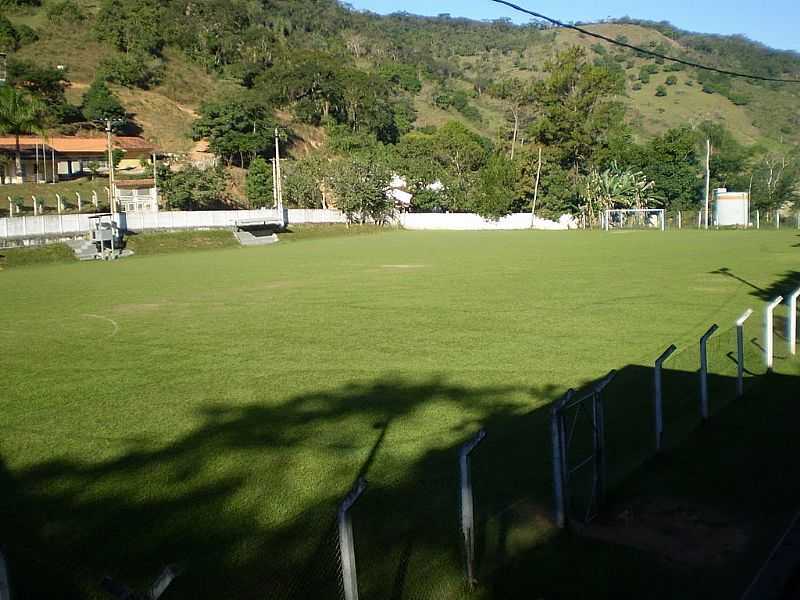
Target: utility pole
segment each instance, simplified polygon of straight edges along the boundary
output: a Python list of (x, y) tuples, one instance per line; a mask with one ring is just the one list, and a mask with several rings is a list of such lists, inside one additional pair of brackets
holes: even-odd
[(159, 197), (158, 191), (157, 160), (157, 156), (154, 151), (152, 155), (153, 175), (153, 180), (154, 190), (155, 198), (154, 196), (155, 206), (156, 210), (160, 209), (158, 201)]
[(106, 122), (107, 144), (108, 158), (109, 194), (110, 211), (113, 215), (115, 211), (115, 183), (113, 157), (112, 134), (111, 120), (107, 118)]
[(708, 230), (709, 226), (709, 215), (710, 193), (710, 162), (712, 150), (710, 139), (707, 139), (707, 149), (706, 172), (705, 201), (705, 229)]
[(273, 208), (277, 208), (278, 202), (277, 181), (276, 162), (274, 158), (271, 161), (273, 181)]
[(532, 209), (532, 217), (531, 228), (534, 228), (535, 222), (535, 211), (537, 202), (542, 162), (542, 149), (539, 145), (538, 152), (538, 159), (537, 172), (535, 182), (534, 196), (533, 200)]
[(275, 182), (274, 187), (277, 193), (277, 207), (281, 224), (283, 225), (284, 221), (281, 172), (280, 157), (280, 146), (278, 128), (275, 128)]

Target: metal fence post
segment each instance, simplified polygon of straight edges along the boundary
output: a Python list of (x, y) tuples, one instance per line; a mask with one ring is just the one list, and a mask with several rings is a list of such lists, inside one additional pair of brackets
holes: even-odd
[(789, 350), (791, 355), (796, 355), (797, 333), (797, 309), (798, 297), (800, 297), (800, 288), (799, 288), (789, 296), (789, 312), (787, 325), (788, 329), (788, 338)]
[(678, 228), (679, 230), (682, 229), (682, 217), (680, 209), (677, 214), (677, 218)]
[(476, 583), (475, 571), (474, 506), (469, 457), (474, 448), (486, 437), (486, 432), (482, 428), (475, 437), (462, 446), (459, 455), (460, 481), (461, 523), (465, 554), (465, 564), (467, 581), (470, 588)]
[(564, 528), (566, 520), (565, 478), (566, 474), (564, 429), (561, 411), (564, 405), (572, 399), (575, 393), (571, 388), (560, 401), (555, 403), (551, 411), (551, 427), (552, 461), (554, 489), (554, 515), (557, 528)]
[(351, 515), (349, 511), (365, 490), (367, 483), (364, 478), (360, 477), (352, 489), (341, 503), (338, 513), (338, 519), (339, 539), (343, 586), (345, 600), (358, 600), (358, 586), (356, 569), (354, 540)]
[(654, 377), (654, 408), (655, 442), (656, 452), (660, 452), (662, 448), (663, 434), (663, 402), (662, 379), (662, 365), (678, 348), (673, 344), (655, 360)]
[(765, 360), (767, 369), (771, 371), (774, 365), (773, 330), (774, 326), (773, 322), (774, 318), (774, 311), (780, 304), (783, 300), (783, 296), (779, 296), (771, 303), (766, 307), (765, 314), (765, 352), (766, 356)]
[(756, 229), (760, 229), (760, 212), (758, 209), (756, 212)]
[(606, 388), (613, 380), (616, 376), (616, 370), (612, 370), (605, 378), (598, 383), (594, 390), (593, 403), (595, 455), (596, 467), (595, 494), (598, 510), (603, 502), (605, 491), (606, 473), (604, 411), (603, 398), (603, 394)]
[(701, 338), (700, 343), (700, 384), (701, 416), (703, 420), (707, 420), (709, 417), (708, 379), (707, 343), (709, 338), (717, 331), (718, 325), (714, 323), (709, 329)]
[(742, 397), (744, 394), (744, 326), (745, 323), (753, 313), (753, 309), (749, 309), (736, 321), (737, 331), (737, 397)]

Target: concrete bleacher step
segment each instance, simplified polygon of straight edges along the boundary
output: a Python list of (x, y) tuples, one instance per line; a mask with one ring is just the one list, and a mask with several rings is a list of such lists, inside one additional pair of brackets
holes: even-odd
[(241, 245), (246, 246), (252, 246), (267, 245), (275, 243), (279, 241), (278, 236), (273, 233), (270, 235), (255, 235), (248, 231), (237, 231), (233, 233)]
[(73, 251), (79, 260), (95, 260), (97, 257), (97, 250), (94, 244), (86, 240), (71, 240), (66, 242), (65, 242)]

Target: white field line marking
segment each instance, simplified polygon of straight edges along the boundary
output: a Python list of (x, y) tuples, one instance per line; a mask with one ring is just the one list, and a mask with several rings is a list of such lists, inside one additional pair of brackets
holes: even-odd
[(91, 314), (84, 314), (83, 317), (97, 319), (106, 321), (112, 324), (114, 328), (112, 332), (108, 337), (113, 337), (117, 334), (119, 330), (119, 326), (117, 322), (110, 318), (103, 316)]

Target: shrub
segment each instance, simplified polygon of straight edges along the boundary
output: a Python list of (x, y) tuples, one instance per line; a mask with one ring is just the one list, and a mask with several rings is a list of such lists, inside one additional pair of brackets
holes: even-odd
[(107, 81), (128, 87), (136, 87), (147, 89), (159, 83), (163, 76), (163, 61), (139, 52), (127, 54), (118, 54), (105, 59), (99, 64), (98, 75)]
[(166, 172), (161, 179), (161, 192), (169, 207), (185, 210), (191, 210), (215, 208), (224, 202), (226, 190), (226, 177), (223, 169), (214, 169), (202, 170), (191, 165), (178, 172)]
[(678, 81), (676, 76), (672, 75), (670, 75), (666, 80), (666, 85), (671, 86), (676, 85)]
[(663, 97), (667, 96), (667, 90), (665, 86), (662, 85), (658, 85), (656, 91), (655, 96), (659, 97)]
[(259, 207), (270, 206), (273, 204), (273, 175), (271, 165), (267, 161), (260, 157), (256, 157), (250, 164), (246, 179), (246, 192), (249, 203), (253, 206)]
[(83, 20), (84, 18), (81, 8), (74, 0), (58, 0), (50, 2), (46, 5), (45, 14), (50, 21), (56, 24), (72, 24)]

